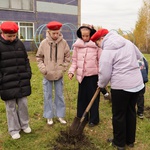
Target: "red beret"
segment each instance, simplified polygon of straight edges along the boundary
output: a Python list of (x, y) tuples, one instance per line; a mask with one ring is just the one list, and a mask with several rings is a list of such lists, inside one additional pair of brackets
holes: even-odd
[(18, 26), (15, 22), (7, 21), (5, 23), (4, 21), (1, 25), (1, 30), (5, 33), (14, 33), (18, 32), (19, 27)]
[(55, 21), (51, 21), (53, 22), (49, 22), (47, 25), (47, 28), (51, 30), (58, 30), (62, 27), (62, 23)]
[(106, 35), (109, 31), (106, 29), (101, 29), (97, 31), (91, 38), (92, 41), (94, 42), (98, 40), (100, 38)]

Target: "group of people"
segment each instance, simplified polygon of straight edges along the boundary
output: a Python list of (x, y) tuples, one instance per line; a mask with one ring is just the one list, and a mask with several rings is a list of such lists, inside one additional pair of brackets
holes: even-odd
[[(44, 104), (44, 113), (43, 117), (47, 119), (47, 124), (50, 125), (54, 124), (54, 116), (63, 124), (67, 123), (65, 119), (64, 120), (65, 114), (65, 103), (63, 95), (63, 75), (67, 70), (71, 60), (70, 51), (69, 47), (61, 32), (60, 31), (62, 26), (61, 22), (53, 21), (47, 24), (46, 38), (41, 42), (36, 54), (36, 58), (40, 72), (43, 74)], [(77, 79), (79, 83), (79, 87), (77, 105), (77, 117), (81, 118), (83, 113), (85, 110), (97, 87), (98, 76), (99, 56), (100, 58), (101, 49), (96, 46), (94, 42), (90, 41), (90, 37), (97, 31), (93, 27), (85, 26), (81, 26), (77, 31), (78, 40), (74, 43), (73, 48), (72, 63), (68, 72), (69, 79), (73, 78), (75, 71), (76, 73)], [(99, 122), (99, 101), (100, 97), (98, 96), (95, 101), (91, 109), (90, 110), (89, 117), (85, 118), (89, 121), (89, 126), (96, 126)], [(102, 92), (103, 92), (105, 99), (109, 98), (109, 93), (103, 88)], [(54, 85), (55, 97), (53, 102), (52, 98), (52, 91)]]
[[(61, 32), (62, 23), (56, 21), (52, 21), (47, 24), (46, 38), (40, 43), (36, 56), (38, 67), (43, 76), (43, 86), (44, 100), (43, 117), (47, 119), (47, 125), (54, 125), (54, 117), (56, 117), (61, 124), (66, 124), (65, 115), (65, 102), (63, 94), (63, 80), (64, 72), (68, 71), (68, 77), (71, 81), (75, 74), (78, 82), (77, 111), (77, 117), (81, 118), (85, 110), (93, 96), (97, 88), (100, 87), (101, 91), (104, 96), (104, 98), (110, 100), (112, 104), (112, 114), (113, 138), (109, 138), (107, 141), (112, 143), (119, 150), (124, 150), (126, 145), (130, 147), (134, 147), (136, 128), (136, 107), (137, 101), (141, 92), (145, 91), (145, 87), (138, 62), (138, 60), (143, 60), (143, 55), (134, 44), (116, 33), (107, 30), (103, 28), (97, 31), (91, 25), (85, 24), (78, 28), (77, 33), (77, 39), (73, 46), (73, 53), (71, 57), (70, 53), (70, 49)], [(30, 133), (31, 129), (29, 125), (29, 121), (27, 105), (27, 98), (31, 93), (30, 81), (32, 73), (27, 53), (23, 44), (17, 37), (18, 27), (16, 23), (12, 22), (3, 22), (0, 27), (2, 32), (0, 36), (0, 91), (1, 99), (5, 101), (8, 126), (8, 130), (13, 139), (20, 139), (20, 131), (22, 130), (26, 133)], [(88, 114), (85, 119), (88, 121), (89, 128), (99, 124), (100, 120), (99, 113), (99, 109), (100, 93), (95, 100)], [(111, 89), (111, 93), (106, 90), (108, 83), (110, 83)], [(55, 92), (54, 101), (53, 98), (53, 87)]]

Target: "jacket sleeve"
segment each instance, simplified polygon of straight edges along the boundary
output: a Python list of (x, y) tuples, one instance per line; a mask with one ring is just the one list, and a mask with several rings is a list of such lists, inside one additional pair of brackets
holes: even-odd
[(143, 59), (144, 56), (143, 55), (137, 47), (135, 45), (135, 51), (137, 58), (137, 60)]
[(66, 71), (70, 63), (70, 49), (68, 44), (67, 43), (66, 41), (65, 47), (64, 50), (65, 48), (64, 59), (64, 63), (65, 71)]
[(144, 82), (145, 83), (149, 82), (148, 81), (148, 63), (146, 59), (146, 58), (143, 57), (144, 66), (143, 70), (141, 70)]
[(22, 42), (24, 54), (25, 56), (24, 55), (25, 58), (26, 68), (29, 75), (30, 80), (32, 76), (32, 73), (30, 63), (26, 49), (23, 43)]
[(0, 70), (0, 91), (2, 88), (1, 84), (2, 80), (2, 75)]
[(145, 65), (147, 74), (148, 76), (149, 65), (147, 60), (145, 59), (147, 58), (143, 58)]
[(1, 85), (2, 79), (1, 67), (0, 70), (0, 91), (2, 87)]
[(42, 45), (41, 43), (36, 54), (36, 59), (38, 66), (39, 69), (41, 73), (45, 75), (47, 73), (45, 64), (44, 63), (44, 55), (42, 47)]
[(97, 48), (98, 50), (98, 67), (99, 69), (99, 64), (100, 58), (102, 51), (102, 49), (101, 48)]
[(99, 68), (99, 72), (98, 76), (99, 74), (98, 86), (101, 88), (105, 88), (106, 86), (109, 82), (111, 78), (112, 68), (113, 63), (113, 59), (109, 59), (112, 57), (109, 57), (109, 52), (107, 51), (103, 51), (100, 58)]
[(75, 70), (76, 72), (77, 66), (77, 48), (75, 46), (73, 49), (72, 59), (72, 63), (69, 69), (68, 73), (70, 73), (74, 74)]
[(26, 67), (30, 78), (31, 80), (32, 74), (30, 63), (28, 57), (26, 59)]

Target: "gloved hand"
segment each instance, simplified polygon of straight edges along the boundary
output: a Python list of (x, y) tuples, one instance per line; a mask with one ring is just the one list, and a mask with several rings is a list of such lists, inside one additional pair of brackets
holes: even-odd
[(105, 100), (109, 100), (111, 103), (111, 95), (108, 91), (105, 95), (104, 93), (104, 98)]

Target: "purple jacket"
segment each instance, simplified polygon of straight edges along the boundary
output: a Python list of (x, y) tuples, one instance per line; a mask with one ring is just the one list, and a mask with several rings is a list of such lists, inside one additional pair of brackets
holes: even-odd
[(73, 47), (72, 63), (68, 72), (74, 74), (76, 71), (76, 76), (79, 83), (81, 83), (84, 77), (87, 76), (98, 75), (99, 62), (100, 52), (101, 54), (101, 49), (96, 46), (94, 42), (90, 41), (85, 43), (82, 41), (84, 40), (78, 39), (77, 40), (73, 45), (74, 49)]
[(109, 82), (110, 80), (111, 88), (114, 89), (131, 89), (136, 87), (142, 85), (143, 82), (141, 73), (139, 67), (138, 63), (138, 59), (142, 58), (142, 54), (139, 50), (133, 43), (119, 35), (115, 33), (111, 32), (109, 32), (104, 38), (101, 45), (103, 50), (102, 50), (99, 67), (99, 77), (98, 86), (102, 88), (106, 86)]

